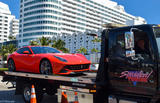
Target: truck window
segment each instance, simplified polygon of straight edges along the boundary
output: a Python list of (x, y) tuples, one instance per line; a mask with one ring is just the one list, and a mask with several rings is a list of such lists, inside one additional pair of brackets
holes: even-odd
[[(130, 49), (136, 52), (135, 53), (133, 56), (135, 56), (139, 58), (144, 60), (146, 59), (150, 59), (151, 55), (150, 54), (150, 48), (149, 44), (151, 43), (148, 42), (149, 40), (147, 35), (146, 32), (142, 31), (138, 32), (134, 32), (134, 48)], [(118, 58), (121, 57), (121, 59), (128, 58), (127, 54), (126, 56), (126, 51), (129, 50), (125, 48), (125, 33), (121, 33), (114, 35), (117, 37), (115, 37), (116, 39), (112, 48), (112, 56), (117, 58), (118, 56)], [(130, 59), (130, 56), (129, 57)]]
[(140, 32), (136, 32), (134, 33), (135, 39), (135, 46), (134, 51), (135, 49), (135, 55), (138, 57), (142, 57), (144, 59), (149, 59), (150, 57), (150, 51), (151, 47), (150, 49), (150, 43), (147, 35), (146, 32), (142, 31)]
[(116, 56), (120, 56), (121, 57), (125, 56), (125, 43), (124, 34), (117, 34), (116, 37), (116, 43), (114, 43), (115, 45), (113, 47), (113, 54)]
[(157, 43), (159, 55), (160, 55), (160, 27), (154, 27), (153, 29), (155, 34)]

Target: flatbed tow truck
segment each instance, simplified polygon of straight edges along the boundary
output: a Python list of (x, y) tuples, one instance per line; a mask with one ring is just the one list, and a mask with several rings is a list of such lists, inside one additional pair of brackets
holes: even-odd
[[(133, 26), (117, 27), (117, 25), (111, 24), (107, 24), (107, 29), (103, 30), (101, 38), (101, 58), (99, 64), (99, 68), (97, 73), (85, 73), (82, 75), (60, 76), (58, 75), (47, 75), (28, 73), (16, 72), (8, 71), (4, 71), (0, 73), (3, 77), (3, 81), (16, 81), (16, 94), (22, 94), (26, 103), (29, 103), (30, 97), (30, 93), (31, 85), (34, 84), (35, 86), (37, 99), (39, 103), (42, 99), (44, 92), (50, 95), (54, 95), (58, 90), (58, 103), (61, 99), (61, 93), (64, 89), (67, 93), (69, 101), (75, 100), (73, 96), (75, 91), (78, 92), (78, 99), (80, 103), (107, 103), (110, 96), (116, 98), (117, 103), (121, 102), (123, 103), (123, 100), (127, 100), (131, 102), (144, 103), (160, 103), (160, 58), (160, 25), (149, 25), (149, 24)], [(94, 33), (89, 35), (95, 35)], [(140, 40), (142, 42), (140, 46)], [(138, 47), (142, 46), (142, 48)]]

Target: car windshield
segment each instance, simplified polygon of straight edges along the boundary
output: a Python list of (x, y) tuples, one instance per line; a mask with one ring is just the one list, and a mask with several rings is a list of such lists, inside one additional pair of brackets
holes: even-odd
[(159, 55), (160, 53), (160, 27), (153, 27), (153, 30), (155, 34), (158, 47)]
[(59, 53), (61, 52), (56, 49), (51, 47), (31, 47), (31, 48), (34, 53), (35, 54), (48, 53)]

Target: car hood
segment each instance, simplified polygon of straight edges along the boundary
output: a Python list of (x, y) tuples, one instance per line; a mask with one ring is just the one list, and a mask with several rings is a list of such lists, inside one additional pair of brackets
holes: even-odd
[[(87, 59), (86, 58), (84, 55), (80, 54), (76, 54), (62, 53), (50, 53), (47, 55), (52, 55), (54, 58), (54, 56), (60, 57), (68, 61), (65, 63), (70, 64), (90, 64), (91, 62)], [(57, 57), (55, 57), (55, 58), (56, 58)]]

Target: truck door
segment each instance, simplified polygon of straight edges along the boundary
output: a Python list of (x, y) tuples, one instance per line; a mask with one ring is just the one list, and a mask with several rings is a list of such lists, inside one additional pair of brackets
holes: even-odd
[[(156, 75), (154, 71), (156, 66), (156, 65), (153, 60), (154, 56), (150, 53), (152, 52), (152, 48), (150, 44), (150, 40), (148, 36), (147, 32), (137, 32), (131, 33), (133, 32), (128, 32), (129, 30), (127, 31), (115, 31), (111, 33), (113, 39), (111, 40), (109, 40), (110, 45), (109, 50), (109, 76), (111, 81), (110, 82), (115, 91), (116, 90), (123, 92), (127, 92), (139, 94), (152, 94), (155, 88), (156, 84)], [(137, 42), (142, 39), (145, 43), (146, 42), (145, 46), (147, 45), (146, 53), (142, 53), (137, 50)], [(143, 44), (142, 44), (143, 46), (145, 45)]]

